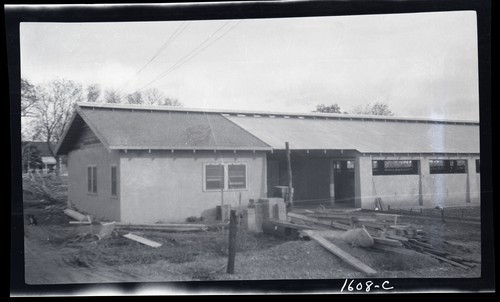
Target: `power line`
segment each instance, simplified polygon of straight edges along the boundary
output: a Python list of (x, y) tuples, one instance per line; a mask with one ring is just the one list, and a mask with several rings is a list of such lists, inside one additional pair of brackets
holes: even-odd
[(134, 77), (138, 75), (143, 70), (155, 59), (182, 33), (189, 25), (189, 23), (185, 22), (183, 22), (169, 38), (160, 48), (150, 60), (142, 67), (137, 71)]
[(121, 92), (131, 80), (135, 78), (150, 64), (169, 46), (180, 36), (189, 25), (190, 23), (183, 21), (169, 37), (160, 47), (157, 51), (129, 80), (124, 84), (122, 89), (118, 91)]
[(164, 77), (176, 69), (187, 63), (200, 53), (212, 45), (217, 41), (226, 35), (234, 29), (242, 21), (240, 20), (234, 25), (221, 35), (209, 43), (208, 43), (211, 38), (218, 32), (227, 25), (231, 21), (228, 21), (220, 27), (205, 40), (196, 47), (189, 53), (180, 59), (176, 62), (168, 69), (153, 80), (147, 83), (147, 84), (136, 90), (137, 91), (141, 90), (145, 88)]

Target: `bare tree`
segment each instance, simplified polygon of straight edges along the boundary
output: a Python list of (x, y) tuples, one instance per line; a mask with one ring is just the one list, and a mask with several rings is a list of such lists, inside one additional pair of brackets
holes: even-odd
[(33, 117), (33, 110), (37, 100), (36, 91), (35, 86), (30, 83), (27, 79), (21, 78), (21, 117)]
[(87, 86), (87, 102), (97, 102), (98, 99), (101, 93), (101, 89), (99, 84), (91, 84)]
[(165, 96), (163, 92), (162, 92), (156, 88), (148, 88), (142, 92), (142, 97), (143, 103), (141, 104), (150, 105), (172, 106), (182, 106), (182, 103), (179, 101), (177, 99)]
[(165, 97), (161, 103), (160, 104), (160, 105), (167, 106), (175, 106), (182, 107), (183, 105), (178, 99), (167, 97)]
[(144, 90), (142, 94), (143, 96), (143, 104), (148, 105), (160, 105), (163, 100), (165, 96), (161, 91), (156, 88), (149, 88), (145, 90)]
[(388, 105), (384, 103), (378, 102), (373, 102), (375, 103), (370, 103), (364, 106), (360, 105), (356, 106), (352, 111), (353, 114), (378, 115), (387, 116), (393, 116), (394, 114), (390, 109)]
[(58, 79), (41, 86), (37, 89), (38, 93), (38, 99), (35, 106), (36, 116), (36, 130), (41, 138), (47, 143), (48, 149), (51, 154), (56, 160), (56, 175), (59, 175), (60, 165), (60, 159), (55, 153), (54, 147), (62, 136), (63, 132), (71, 117), (73, 109), (75, 103), (82, 100), (82, 86), (72, 81), (63, 79)]
[(107, 103), (121, 103), (122, 97), (118, 90), (110, 89), (106, 89), (104, 96), (104, 101)]

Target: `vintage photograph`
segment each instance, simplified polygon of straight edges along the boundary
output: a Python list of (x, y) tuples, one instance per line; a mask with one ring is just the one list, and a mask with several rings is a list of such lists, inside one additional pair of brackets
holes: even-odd
[(21, 22), (19, 26), (21, 147), (24, 277), (27, 285), (192, 281), (344, 279), (343, 292), (359, 291), (357, 279), (373, 280), (362, 284), (362, 290), (392, 290), (391, 278), (480, 278), (482, 274), (480, 113), (477, 15), (473, 10), (359, 15), (119, 22)]

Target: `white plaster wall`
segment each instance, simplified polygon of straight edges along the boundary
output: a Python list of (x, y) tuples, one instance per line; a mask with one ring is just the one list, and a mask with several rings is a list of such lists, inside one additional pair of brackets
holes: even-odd
[[(68, 201), (78, 208), (78, 210), (89, 213), (99, 219), (103, 218), (116, 221), (120, 221), (120, 203), (119, 196), (111, 196), (111, 164), (119, 165), (119, 155), (117, 151), (108, 152), (102, 144), (96, 144), (87, 146), (72, 150), (68, 155)], [(87, 192), (87, 165), (97, 165), (97, 194)], [(118, 166), (118, 187), (119, 185), (119, 173), (120, 169)]]
[(223, 153), (222, 158), (220, 154), (209, 152), (187, 152), (153, 151), (149, 153), (145, 151), (121, 153), (120, 165), (121, 173), (121, 220), (130, 223), (185, 222), (186, 217), (206, 215), (215, 211), (215, 207), (221, 204), (221, 191), (203, 191), (203, 163), (247, 163), (247, 190), (227, 191), (223, 193), (224, 204), (238, 205), (240, 192), (242, 204), (247, 204), (249, 199), (257, 199), (265, 196), (266, 188), (266, 155), (262, 152), (251, 152)]

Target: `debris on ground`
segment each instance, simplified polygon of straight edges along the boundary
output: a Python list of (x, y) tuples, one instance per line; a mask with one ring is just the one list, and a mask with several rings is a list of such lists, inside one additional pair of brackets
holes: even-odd
[[(398, 223), (398, 219), (401, 219), (402, 214), (378, 213), (362, 211), (356, 212), (329, 211), (325, 209), (321, 209), (317, 211), (300, 211), (304, 214), (290, 213), (287, 215), (291, 219), (291, 223), (297, 223), (302, 226), (306, 224), (314, 228), (335, 229), (345, 230), (340, 237), (349, 244), (367, 247), (372, 246), (376, 249), (383, 251), (406, 255), (414, 255), (418, 254), (430, 257), (454, 266), (461, 269), (466, 270), (476, 266), (478, 262), (473, 260), (458, 256), (438, 248), (429, 243), (431, 240), (423, 230), (417, 229), (407, 224)], [(317, 241), (324, 239), (321, 235), (308, 236)], [(306, 231), (305, 234), (312, 235), (311, 231)]]
[(129, 233), (127, 234), (122, 236), (124, 237), (138, 242), (151, 247), (157, 248), (161, 246), (162, 244), (148, 239), (131, 233)]

